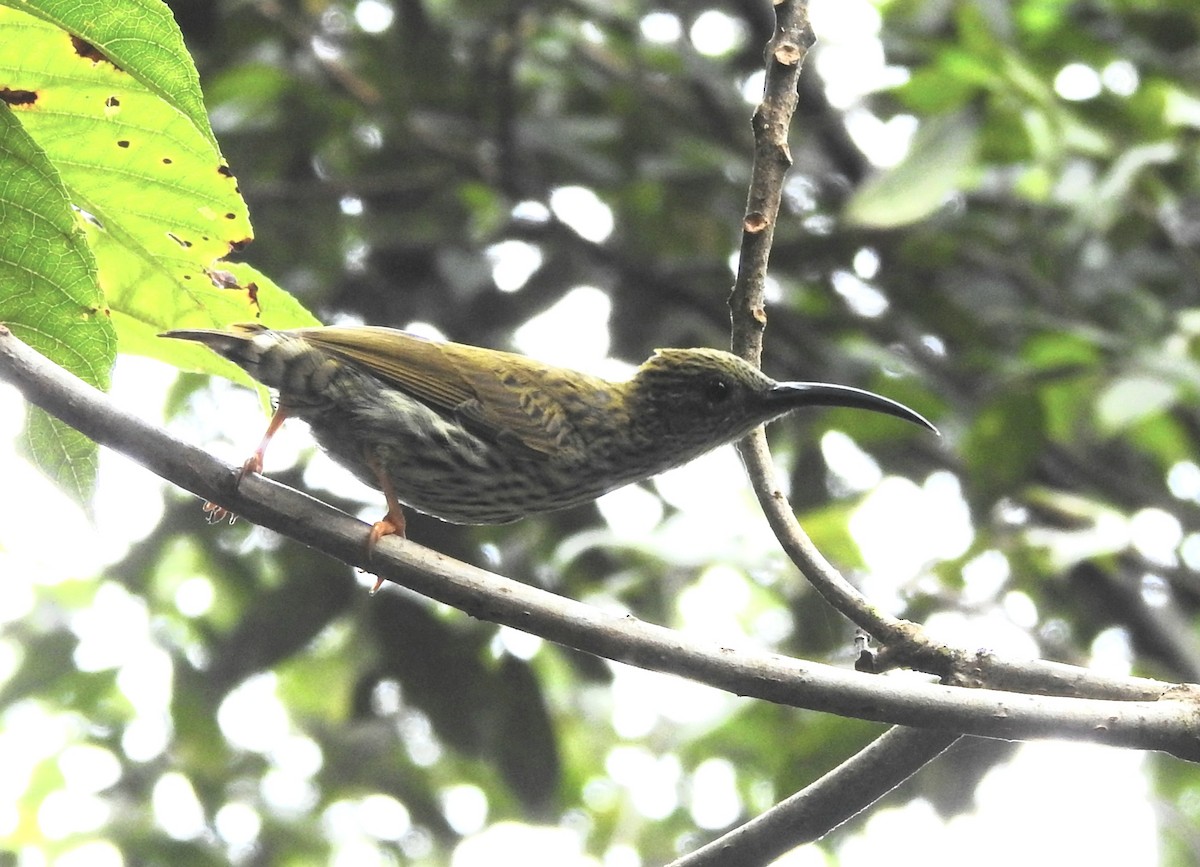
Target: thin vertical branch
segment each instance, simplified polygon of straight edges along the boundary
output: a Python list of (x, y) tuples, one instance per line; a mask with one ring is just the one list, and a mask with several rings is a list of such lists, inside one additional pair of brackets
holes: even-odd
[[(792, 164), (788, 134), (797, 103), (801, 68), (814, 39), (804, 0), (784, 0), (776, 3), (776, 27), (766, 47), (764, 95), (752, 119), (755, 150), (743, 229), (737, 278), (730, 298), (733, 351), (755, 364), (760, 362), (763, 334), (766, 326), (765, 285), (770, 252), (781, 203), (785, 177)], [(923, 667), (945, 675), (951, 668), (952, 652), (930, 642), (914, 624), (894, 618), (872, 604), (823, 557), (797, 523), (790, 505), (777, 484), (764, 434), (761, 428), (738, 445), (765, 515), (785, 551), (816, 589), (838, 610), (880, 642), (904, 647), (903, 657), (924, 663)]]
[[(792, 164), (788, 135), (796, 106), (802, 64), (814, 39), (804, 0), (776, 2), (776, 27), (766, 47), (764, 96), (753, 117), (755, 149), (736, 282), (730, 297), (733, 351), (754, 364), (760, 364), (763, 336), (766, 327), (765, 286), (768, 264), (786, 176)], [(865, 808), (923, 767), (959, 738), (957, 733), (896, 727), (819, 780), (754, 819), (678, 861), (671, 867), (704, 867), (721, 864), (759, 865), (768, 863), (790, 849), (819, 838)], [(922, 651), (918, 654), (945, 668), (953, 654), (932, 650), (919, 628), (877, 609), (824, 558), (796, 521), (792, 509), (777, 485), (764, 431), (760, 428), (738, 445), (767, 520), (788, 555), (819, 592), (853, 622), (881, 640)]]
[(793, 163), (787, 137), (798, 100), (798, 85), (802, 63), (815, 39), (807, 14), (807, 3), (802, 0), (785, 0), (776, 3), (776, 28), (766, 46), (764, 95), (752, 119), (755, 150), (742, 236), (737, 279), (731, 298), (734, 352), (756, 364), (760, 362), (763, 331), (766, 323), (765, 302), (765, 283), (769, 256), (781, 202), (785, 176)]

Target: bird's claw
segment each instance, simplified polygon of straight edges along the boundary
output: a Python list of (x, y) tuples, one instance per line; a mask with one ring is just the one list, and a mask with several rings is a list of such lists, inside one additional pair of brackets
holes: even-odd
[[(206, 501), (203, 506), (203, 511), (209, 524), (218, 524), (227, 517), (231, 526), (237, 521), (238, 515), (212, 501)], [(263, 454), (259, 451), (255, 451), (243, 464), (237, 475), (235, 482), (235, 491), (247, 475), (253, 473), (261, 473), (263, 466)]]
[[(373, 524), (367, 540), (367, 547), (368, 559), (372, 556), (379, 539), (389, 535), (396, 535), (402, 538), (406, 538), (406, 521), (402, 511), (397, 507), (394, 512), (390, 510), (384, 518)], [(375, 595), (384, 583), (385, 578), (379, 577), (370, 591), (370, 595)]]
[(257, 451), (244, 461), (236, 482), (239, 484), (245, 476), (252, 473), (261, 474), (263, 469), (263, 454), (259, 451)]
[(234, 513), (223, 507), (211, 501), (206, 501), (202, 507), (205, 514), (207, 523), (212, 524), (218, 524), (227, 517), (231, 525), (235, 523), (238, 516)]

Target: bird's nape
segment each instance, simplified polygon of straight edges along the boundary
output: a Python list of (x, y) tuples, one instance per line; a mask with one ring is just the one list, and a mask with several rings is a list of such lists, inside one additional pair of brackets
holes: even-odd
[(805, 406), (828, 406), (860, 409), (893, 416), (925, 428), (940, 435), (936, 427), (920, 414), (903, 404), (870, 391), (849, 386), (816, 382), (782, 382), (774, 385), (765, 395), (768, 404), (778, 407), (780, 414)]

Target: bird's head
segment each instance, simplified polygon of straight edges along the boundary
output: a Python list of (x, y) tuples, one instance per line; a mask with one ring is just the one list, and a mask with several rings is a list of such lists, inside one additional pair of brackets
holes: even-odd
[(709, 448), (742, 437), (759, 425), (803, 407), (828, 406), (856, 408), (891, 415), (936, 431), (935, 427), (913, 410), (879, 394), (847, 386), (814, 382), (777, 382), (737, 356), (720, 350), (699, 348), (695, 349), (660, 349), (638, 369), (628, 386), (633, 418), (646, 420), (651, 435), (659, 434), (682, 449)]

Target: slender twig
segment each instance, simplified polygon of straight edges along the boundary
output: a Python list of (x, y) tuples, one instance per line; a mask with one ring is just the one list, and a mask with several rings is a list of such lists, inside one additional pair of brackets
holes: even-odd
[(30, 401), (102, 445), (114, 449), (204, 499), (219, 502), (253, 522), (479, 618), (510, 626), (588, 653), (656, 671), (675, 674), (737, 694), (857, 718), (1007, 739), (1062, 737), (1135, 748), (1160, 750), (1200, 762), (1200, 721), (1194, 689), (1142, 679), (1127, 679), (1127, 688), (1161, 700), (1117, 701), (1040, 696), (956, 687), (848, 671), (749, 648), (723, 646), (625, 616), (612, 614), (482, 570), (394, 536), (382, 539), (369, 560), (366, 551), (368, 525), (306, 495), (251, 473), (238, 484), (239, 468), (226, 466), (201, 450), (118, 408), (103, 394), (38, 354), (0, 325), (0, 378), (13, 383)]
[(378, 89), (369, 81), (355, 72), (338, 56), (325, 56), (313, 49), (314, 41), (323, 35), (303, 17), (298, 17), (276, 0), (259, 0), (254, 6), (258, 12), (278, 27), (292, 39), (299, 50), (303, 50), (330, 78), (333, 83), (361, 105), (367, 107), (378, 105), (382, 97)]
[(668, 867), (723, 867), (727, 865), (765, 865), (797, 846), (817, 840), (886, 794), (947, 749), (959, 736), (954, 733), (894, 727), (857, 754), (809, 786), (752, 820), (697, 850), (671, 863)]
[[(797, 90), (802, 63), (814, 39), (807, 15), (807, 4), (798, 0), (785, 0), (776, 4), (776, 30), (767, 45), (766, 73), (763, 98), (753, 117), (755, 151), (742, 237), (737, 278), (730, 298), (733, 351), (755, 364), (759, 363), (766, 321), (765, 288), (768, 260), (782, 198), (784, 179), (792, 163), (787, 133), (798, 101)], [(823, 557), (796, 521), (793, 510), (777, 484), (763, 429), (759, 429), (738, 444), (757, 496), (769, 523), (785, 551), (813, 586), (835, 608), (882, 643), (904, 648), (906, 657), (916, 667), (946, 676), (952, 672), (953, 650), (931, 643), (916, 625), (891, 616), (871, 603)]]
[[(807, 17), (806, 3), (787, 0), (776, 5), (776, 29), (766, 48), (766, 72), (763, 97), (752, 119), (755, 148), (739, 258), (738, 273), (731, 298), (733, 351), (756, 364), (760, 363), (766, 319), (765, 288), (768, 262), (781, 202), (785, 176), (792, 163), (787, 136), (798, 99), (797, 90), (802, 63), (814, 38)], [(788, 554), (823, 596), (855, 623), (881, 640), (897, 636), (902, 624), (875, 607), (827, 563), (799, 528), (775, 480), (764, 434), (760, 429), (738, 445), (768, 519)]]
[(807, 3), (796, 0), (786, 0), (776, 4), (776, 28), (766, 47), (766, 71), (763, 97), (752, 119), (755, 147), (739, 258), (738, 273), (731, 299), (734, 352), (757, 364), (761, 357), (763, 331), (766, 323), (765, 290), (768, 261), (781, 202), (785, 176), (792, 163), (787, 135), (798, 100), (797, 89), (802, 63), (815, 39), (807, 15)]
[[(798, 99), (798, 88), (802, 63), (814, 39), (804, 0), (785, 0), (775, 5), (776, 28), (766, 47), (764, 96), (753, 118), (755, 147), (736, 283), (730, 298), (733, 351), (760, 365), (766, 323), (765, 288), (768, 263), (786, 175), (791, 163), (788, 134)], [(700, 867), (711, 864), (763, 865), (787, 850), (825, 834), (884, 795), (959, 738), (956, 732), (894, 728), (834, 771), (754, 819), (677, 862), (677, 867)], [(738, 446), (769, 524), (790, 558), (823, 596), (853, 622), (882, 641), (912, 644), (907, 625), (875, 607), (827, 562), (800, 527), (776, 482), (764, 431), (760, 428)]]
[[(804, 0), (784, 0), (775, 4), (776, 27), (766, 47), (764, 96), (753, 118), (755, 148), (736, 281), (730, 297), (733, 351), (760, 366), (766, 318), (765, 291), (767, 268), (786, 175), (791, 163), (788, 134), (798, 99), (798, 88), (803, 60), (814, 39)], [(759, 816), (677, 862), (675, 867), (701, 867), (711, 864), (763, 865), (790, 849), (825, 834), (872, 803), (925, 765), (961, 736), (956, 732), (896, 728), (819, 780)], [(903, 646), (912, 645), (906, 625), (876, 608), (827, 562), (799, 526), (775, 479), (765, 434), (761, 428), (737, 445), (769, 524), (794, 563), (824, 597), (852, 621), (881, 640), (904, 639)]]

